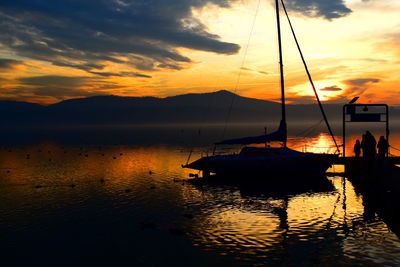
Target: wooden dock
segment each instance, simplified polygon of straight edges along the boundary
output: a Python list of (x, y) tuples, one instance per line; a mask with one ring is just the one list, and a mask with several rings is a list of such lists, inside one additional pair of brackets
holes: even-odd
[[(375, 213), (384, 220), (392, 231), (400, 238), (400, 205), (397, 203), (400, 203), (400, 167), (397, 167), (393, 164), (388, 164), (380, 165), (375, 163), (373, 167), (359, 165), (356, 163), (350, 163), (345, 165), (345, 174), (350, 180), (357, 191), (361, 193), (363, 197), (364, 213), (369, 214), (373, 217)], [(399, 158), (388, 159), (398, 165), (399, 162)]]
[[(350, 157), (339, 157), (335, 162), (334, 164), (337, 165), (353, 165), (363, 160), (362, 158)], [(388, 157), (383, 160), (388, 164), (397, 165), (400, 165), (400, 157)]]
[(397, 204), (400, 203), (400, 167), (395, 166), (400, 164), (400, 157), (390, 157), (383, 159), (376, 159), (372, 161), (367, 161), (363, 158), (347, 157), (341, 157), (334, 163), (338, 165), (344, 165), (344, 173), (336, 174), (334, 176), (341, 175), (346, 177), (350, 180), (357, 191), (362, 194), (363, 198), (364, 211), (365, 215), (369, 215), (373, 217), (377, 214), (386, 222), (389, 227), (396, 235), (400, 237), (400, 205)]

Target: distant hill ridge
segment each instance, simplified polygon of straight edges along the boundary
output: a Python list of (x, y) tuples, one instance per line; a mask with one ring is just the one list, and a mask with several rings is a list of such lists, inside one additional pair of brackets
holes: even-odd
[[(124, 124), (160, 124), (183, 123), (212, 123), (225, 122), (229, 113), (229, 122), (263, 122), (280, 120), (280, 103), (269, 101), (243, 97), (224, 90), (215, 92), (195, 94), (191, 93), (163, 98), (153, 97), (124, 97), (111, 95), (107, 96), (96, 96), (84, 98), (71, 99), (47, 106), (37, 104), (13, 101), (0, 101), (0, 122), (3, 126), (12, 125), (27, 125), (31, 126), (54, 125), (101, 125)], [(287, 105), (288, 116), (289, 120), (295, 120), (320, 119), (320, 114), (317, 105)], [(331, 105), (325, 105), (329, 118), (334, 119), (341, 119), (341, 105)], [(399, 114), (398, 109), (394, 109), (395, 113)], [(232, 109), (229, 111), (232, 103)]]

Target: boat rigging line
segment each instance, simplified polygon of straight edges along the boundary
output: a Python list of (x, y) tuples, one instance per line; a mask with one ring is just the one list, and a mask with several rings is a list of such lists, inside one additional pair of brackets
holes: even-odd
[(239, 71), (234, 89), (234, 94), (231, 101), (230, 106), (228, 110), (228, 113), (225, 120), (224, 127), (222, 134), (222, 139), (224, 138), (226, 133), (228, 121), (233, 107), (234, 101), (236, 97), (236, 93), (238, 88), (242, 73), (244, 64), (245, 64), (246, 59), (249, 46), (254, 29), (257, 17), (259, 12), (261, 0), (258, 0), (258, 1), (255, 14), (252, 22), (251, 29), (249, 34), (242, 61), (240, 66)]
[(391, 148), (395, 150), (400, 151), (400, 149), (392, 146), (391, 144), (390, 147)]
[(307, 128), (304, 130), (296, 134), (295, 136), (300, 137), (309, 137), (313, 131), (315, 131), (319, 125), (323, 122), (323, 118), (322, 120), (318, 121), (316, 124), (312, 125), (308, 128)]
[(306, 62), (301, 49), (298, 41), (293, 27), (284, 3), (283, 0), (281, 0), (282, 6), (286, 16), (293, 36), (297, 47), (299, 52), (304, 66), (309, 80), (317, 100), (320, 109), (323, 117), (324, 119), (329, 132), (335, 144), (337, 151), (335, 151), (340, 153), (340, 149), (339, 146), (336, 141), (335, 137), (331, 128), (319, 97), (313, 81)]

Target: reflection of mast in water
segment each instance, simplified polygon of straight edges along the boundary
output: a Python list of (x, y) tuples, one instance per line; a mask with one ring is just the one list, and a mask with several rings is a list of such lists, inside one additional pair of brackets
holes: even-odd
[(282, 231), (281, 235), (282, 239), (281, 244), (283, 249), (286, 250), (287, 244), (287, 240), (289, 229), (288, 214), (288, 210), (289, 197), (285, 195), (282, 199), (283, 204), (277, 207), (271, 206), (271, 212), (279, 217), (279, 227)]
[(329, 229), (331, 227), (332, 221), (334, 217), (337, 213), (336, 212), (337, 206), (340, 202), (341, 198), (342, 200), (343, 220), (343, 230), (345, 235), (347, 236), (349, 229), (347, 222), (347, 204), (346, 185), (346, 181), (347, 181), (345, 177), (342, 177), (342, 190), (338, 195), (336, 202), (334, 204), (333, 210), (331, 215), (328, 220), (326, 227), (326, 229)]
[(288, 196), (286, 196), (282, 199), (283, 201), (283, 205), (280, 207), (272, 207), (272, 213), (273, 213), (278, 216), (280, 222), (279, 223), (279, 227), (286, 232), (289, 230), (288, 217), (287, 209), (288, 207), (288, 203), (289, 199)]
[(345, 236), (347, 236), (348, 232), (349, 232), (347, 222), (347, 203), (346, 186), (346, 178), (344, 177), (342, 177), (342, 191), (343, 197), (342, 208), (344, 212), (343, 225)]

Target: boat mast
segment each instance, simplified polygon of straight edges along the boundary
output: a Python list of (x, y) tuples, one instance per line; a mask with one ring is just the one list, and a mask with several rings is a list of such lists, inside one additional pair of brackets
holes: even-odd
[[(279, 57), (280, 77), (281, 97), (281, 110), (282, 114), (281, 116), (282, 122), (280, 123), (283, 123), (286, 131), (286, 119), (285, 98), (284, 83), (283, 62), (282, 49), (281, 32), (280, 25), (279, 4), (279, 0), (275, 0), (276, 11), (277, 27), (278, 41), (279, 53)], [(287, 147), (287, 139), (286, 136), (283, 142), (284, 147)]]

